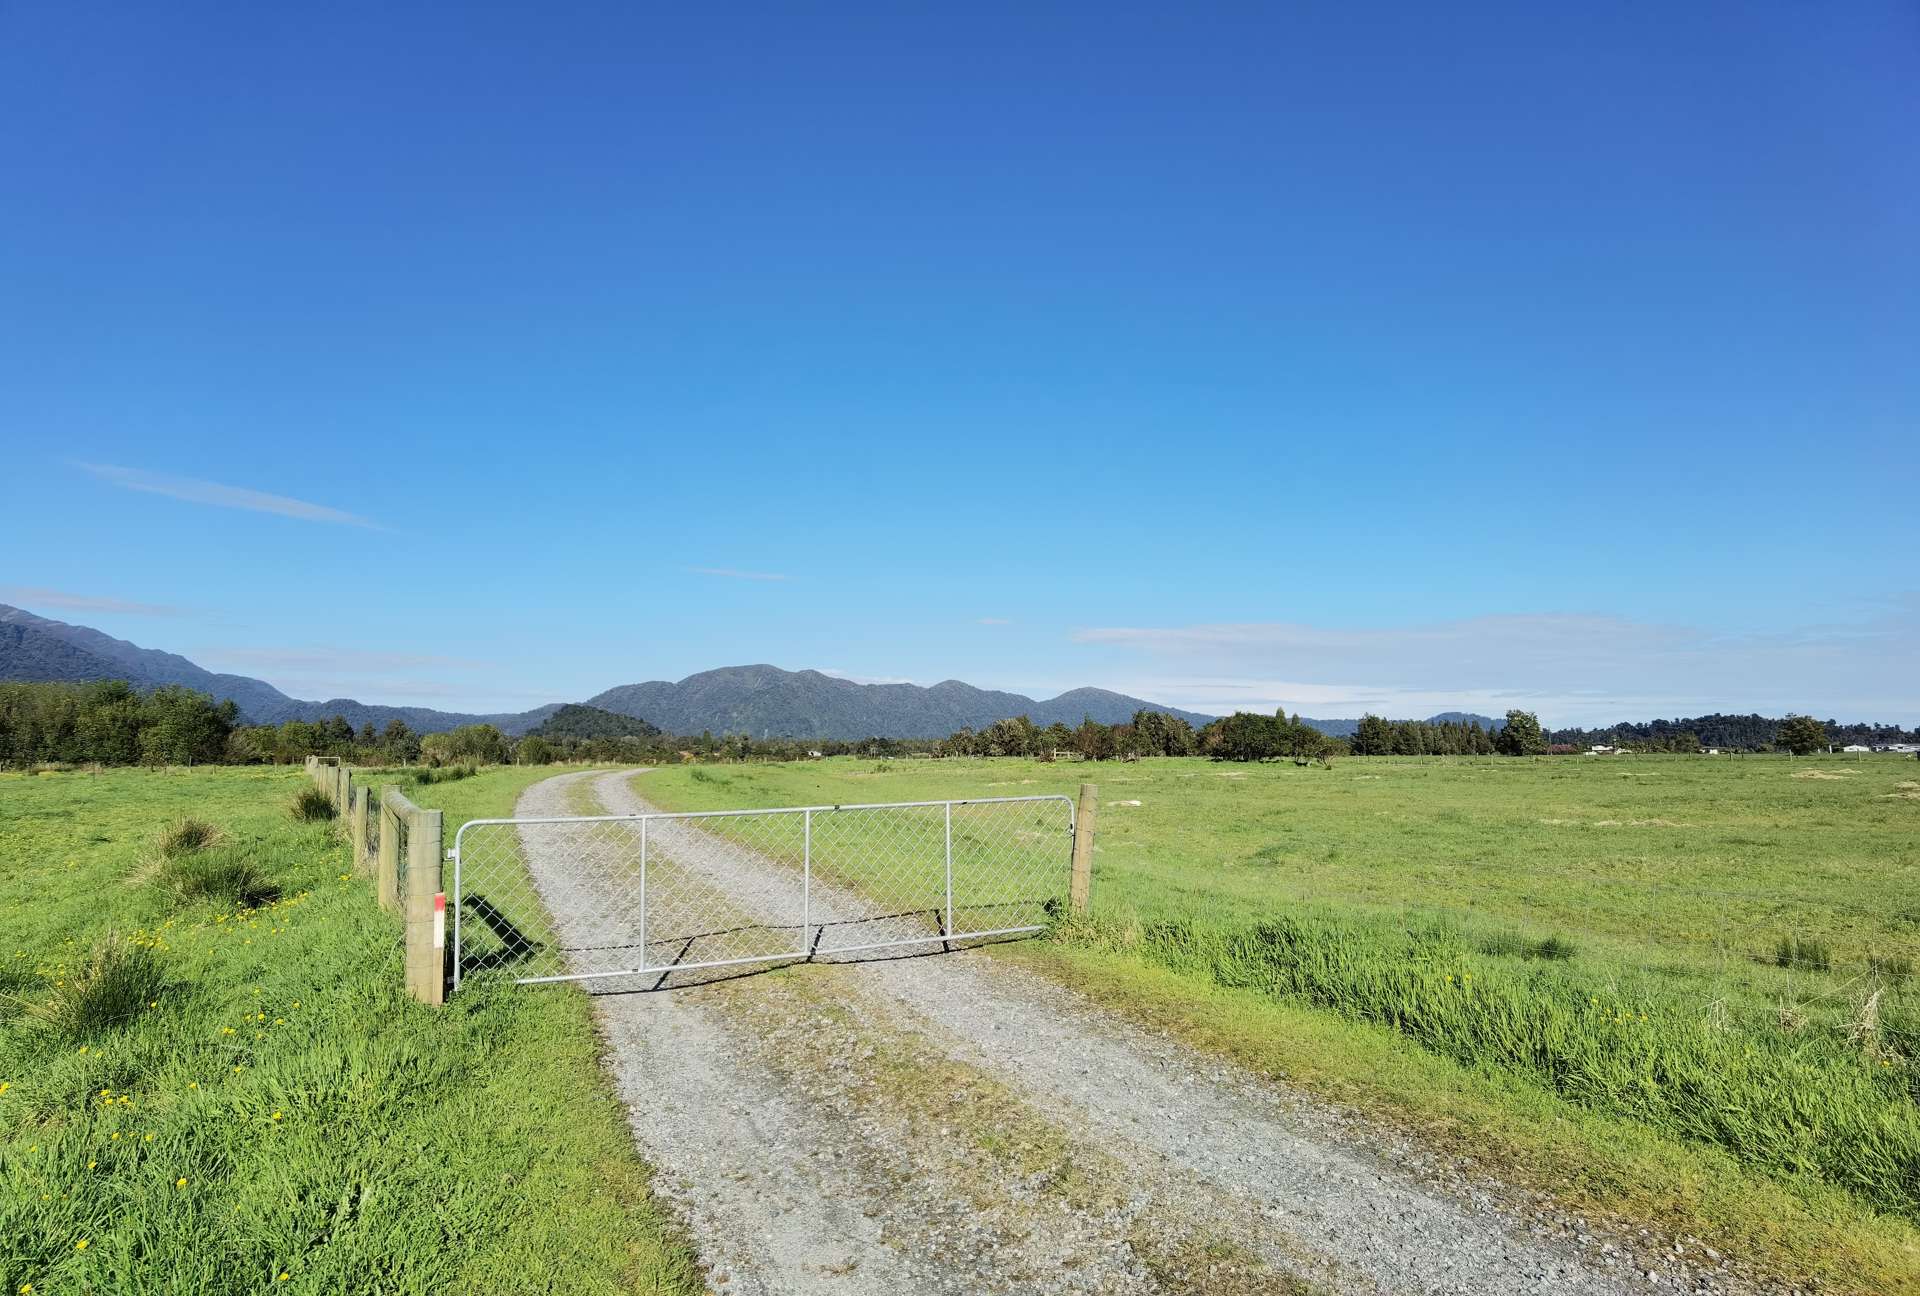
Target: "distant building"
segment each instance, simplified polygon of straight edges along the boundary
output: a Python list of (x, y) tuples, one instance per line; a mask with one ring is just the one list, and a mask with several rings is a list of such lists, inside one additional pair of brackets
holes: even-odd
[(1840, 749), (1844, 753), (1868, 753), (1873, 749), (1868, 746), (1861, 744), (1849, 744)]
[(1920, 753), (1920, 744), (1902, 743), (1891, 743), (1878, 746), (1873, 749), (1885, 753), (1908, 754)]

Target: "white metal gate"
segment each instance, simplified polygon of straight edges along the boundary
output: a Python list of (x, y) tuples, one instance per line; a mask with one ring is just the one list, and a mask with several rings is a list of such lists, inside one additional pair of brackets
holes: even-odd
[(453, 848), (452, 984), (479, 972), (505, 972), (521, 983), (648, 975), (796, 959), (822, 959), (907, 947), (927, 949), (1039, 931), (1066, 908), (1076, 807), (1064, 796), (1021, 797), (726, 811), (473, 820), (459, 828)]

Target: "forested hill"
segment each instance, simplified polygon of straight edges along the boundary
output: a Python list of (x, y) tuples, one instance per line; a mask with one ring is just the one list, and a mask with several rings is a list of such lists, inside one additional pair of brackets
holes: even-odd
[(1102, 724), (1124, 723), (1142, 709), (1180, 716), (1192, 724), (1203, 724), (1210, 718), (1102, 689), (1081, 688), (1041, 701), (1015, 693), (982, 689), (953, 679), (929, 687), (910, 684), (860, 684), (812, 670), (790, 671), (759, 663), (704, 672), (676, 682), (654, 681), (616, 687), (587, 700), (590, 706), (643, 718), (671, 733), (742, 733), (755, 737), (786, 737), (853, 740), (869, 737), (932, 738), (1024, 715), (1043, 728), (1057, 722), (1073, 727), (1088, 717)]
[(491, 723), (510, 734), (520, 734), (546, 719), (559, 705), (552, 704), (524, 712), (496, 714), (452, 713), (425, 707), (367, 704), (346, 698), (312, 701), (292, 698), (267, 682), (249, 677), (208, 671), (183, 656), (136, 645), (88, 627), (73, 625), (0, 604), (0, 680), (34, 682), (85, 682), (122, 678), (144, 693), (166, 685), (182, 685), (221, 701), (232, 700), (247, 723), (278, 724), (291, 719), (320, 723), (339, 715), (356, 729), (368, 724), (380, 729), (396, 718), (418, 733), (440, 732), (473, 723)]

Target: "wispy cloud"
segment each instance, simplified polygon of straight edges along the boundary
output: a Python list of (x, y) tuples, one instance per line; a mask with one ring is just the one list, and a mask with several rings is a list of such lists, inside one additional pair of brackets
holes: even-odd
[(984, 626), (1004, 626), (1012, 624), (1011, 619), (1002, 617), (981, 617), (977, 619), (977, 624)]
[(870, 676), (855, 674), (833, 668), (820, 668), (820, 673), (829, 677), (863, 685), (884, 684), (888, 685), (917, 683), (909, 677), (888, 676)]
[(56, 608), (69, 611), (146, 616), (172, 617), (188, 615), (188, 609), (175, 606), (137, 602), (108, 597), (84, 595), (44, 588), (0, 585), (0, 597), (17, 604), (28, 604), (42, 608)]
[(786, 574), (721, 567), (696, 567), (686, 568), (690, 573), (724, 578), (753, 581), (772, 582), (784, 581), (788, 579)]
[(76, 462), (76, 467), (123, 488), (211, 506), (266, 513), (308, 521), (378, 530), (388, 529), (368, 518), (321, 504), (251, 489), (115, 465)]
[(1500, 615), (1397, 627), (1347, 628), (1294, 623), (1232, 623), (1161, 627), (1100, 627), (1077, 631), (1075, 640), (1153, 664), (1116, 688), (1201, 711), (1286, 708), (1329, 718), (1372, 712), (1412, 717), (1452, 707), (1498, 712), (1512, 706), (1535, 710), (1552, 723), (1598, 723), (1709, 712), (1809, 710), (1839, 718), (1907, 721), (1920, 714), (1920, 687), (1911, 676), (1912, 645), (1920, 635), (1920, 612), (1898, 601), (1858, 621), (1737, 632), (1592, 615)]
[(435, 655), (359, 651), (323, 648), (274, 648), (208, 647), (198, 651), (197, 660), (230, 668), (269, 671), (328, 671), (338, 674), (354, 674), (417, 670), (444, 670), (465, 671), (489, 668), (494, 663)]

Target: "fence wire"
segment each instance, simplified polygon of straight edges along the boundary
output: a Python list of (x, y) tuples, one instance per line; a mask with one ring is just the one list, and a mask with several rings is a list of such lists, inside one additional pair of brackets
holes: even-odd
[(1066, 906), (1074, 809), (1064, 796), (708, 813), (473, 821), (457, 834), (453, 893), (456, 981), (480, 972), (505, 972), (522, 981), (663, 973), (801, 958), (837, 958), (879, 950), (933, 949), (1041, 929)]

